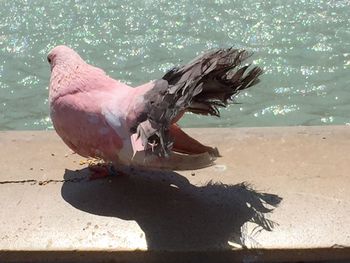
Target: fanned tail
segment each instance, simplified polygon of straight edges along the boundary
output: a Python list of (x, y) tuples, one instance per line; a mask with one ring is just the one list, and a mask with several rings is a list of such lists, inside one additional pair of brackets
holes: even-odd
[[(248, 88), (260, 82), (258, 78), (262, 73), (262, 69), (256, 66), (251, 68), (249, 65), (239, 68), (242, 62), (251, 56), (246, 50), (228, 49), (222, 49), (208, 52), (198, 57), (188, 64), (184, 66), (172, 69), (162, 78), (167, 81), (169, 85), (169, 91), (179, 96), (178, 104), (184, 100), (188, 102), (187, 110), (198, 114), (221, 116), (218, 107), (225, 107), (234, 97), (240, 91)], [(183, 97), (190, 97), (187, 99)]]
[(163, 157), (168, 157), (174, 144), (169, 132), (171, 124), (177, 121), (186, 110), (198, 114), (220, 116), (219, 107), (226, 107), (240, 91), (248, 88), (260, 82), (258, 78), (262, 73), (262, 69), (260, 67), (248, 65), (240, 67), (243, 61), (247, 59), (250, 55), (247, 51), (230, 48), (211, 51), (199, 56), (186, 65), (174, 68), (165, 74), (162, 79), (155, 82), (155, 86), (144, 95), (145, 107), (143, 112), (134, 127), (141, 138), (145, 149)]

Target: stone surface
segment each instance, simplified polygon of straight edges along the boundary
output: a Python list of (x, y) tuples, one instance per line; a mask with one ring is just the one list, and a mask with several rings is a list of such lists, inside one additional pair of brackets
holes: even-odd
[(200, 170), (183, 172), (157, 172), (131, 171), (128, 176), (115, 176), (93, 181), (88, 179), (89, 173), (85, 159), (71, 152), (54, 132), (0, 132), (0, 206), (0, 258), (21, 251), (109, 251), (113, 252), (134, 250), (162, 252), (211, 251), (236, 251), (246, 247), (272, 250), (338, 248), (330, 251), (350, 251), (341, 248), (350, 246), (350, 126), (333, 127), (293, 127), (221, 129), (187, 129), (188, 133), (203, 142), (218, 147), (223, 157), (218, 159), (215, 166)]

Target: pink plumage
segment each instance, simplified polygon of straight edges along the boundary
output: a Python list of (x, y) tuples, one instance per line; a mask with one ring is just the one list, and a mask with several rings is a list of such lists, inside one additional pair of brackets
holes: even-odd
[(234, 49), (221, 49), (205, 53), (188, 64), (169, 71), (162, 79), (150, 82), (138, 87), (133, 88), (106, 75), (104, 71), (88, 64), (73, 50), (65, 46), (57, 46), (48, 54), (48, 60), (51, 66), (50, 93), (49, 91), (50, 113), (56, 132), (72, 150), (85, 157), (96, 157), (113, 163), (115, 167), (127, 165), (147, 167), (157, 169), (195, 169), (211, 165), (219, 154), (217, 149), (202, 144), (182, 131), (176, 123), (187, 110), (199, 114), (219, 116), (218, 107), (224, 107), (241, 90), (256, 84), (262, 71), (257, 67), (248, 70), (248, 66), (240, 67), (241, 62), (249, 56), (247, 52)]

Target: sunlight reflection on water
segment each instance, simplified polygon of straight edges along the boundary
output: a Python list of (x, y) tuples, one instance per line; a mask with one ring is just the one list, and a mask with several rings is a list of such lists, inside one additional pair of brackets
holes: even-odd
[(260, 85), (237, 96), (238, 105), (231, 105), (227, 111), (222, 110), (222, 119), (195, 116), (190, 114), (180, 122), (187, 127), (203, 127), (300, 125), (349, 124), (349, 102), (350, 34), (349, 1), (316, 0), (308, 1), (267, 1), (259, 3), (255, 1), (164, 1), (99, 1), (56, 1), (4, 0), (0, 12), (0, 78), (0, 129), (45, 129), (51, 127), (48, 111), (48, 92), (49, 68), (46, 61), (46, 55), (51, 48), (59, 44), (67, 44), (74, 48), (89, 62), (104, 69), (110, 75), (134, 86), (161, 77), (164, 72), (174, 66), (188, 61), (201, 52), (210, 48), (234, 46), (255, 52), (253, 60), (265, 69)]

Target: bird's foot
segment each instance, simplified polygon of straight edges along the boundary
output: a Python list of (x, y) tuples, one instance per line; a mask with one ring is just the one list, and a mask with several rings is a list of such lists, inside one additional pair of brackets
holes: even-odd
[(106, 177), (110, 176), (110, 172), (109, 165), (107, 164), (97, 164), (99, 165), (95, 165), (89, 166), (90, 173), (89, 180), (94, 180), (106, 178)]
[(89, 166), (90, 173), (89, 180), (93, 180), (102, 179), (111, 176), (127, 176), (129, 175), (121, 171), (116, 171), (113, 165), (105, 163), (106, 164), (101, 164), (93, 165)]

